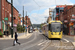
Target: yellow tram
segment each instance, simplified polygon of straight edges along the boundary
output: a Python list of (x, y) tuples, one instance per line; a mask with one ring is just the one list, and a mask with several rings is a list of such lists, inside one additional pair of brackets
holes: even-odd
[(57, 38), (62, 39), (62, 32), (63, 34), (62, 27), (63, 29), (62, 22), (60, 21), (50, 21), (50, 22), (42, 26), (42, 30), (43, 34), (47, 36), (48, 38), (52, 39), (53, 38)]

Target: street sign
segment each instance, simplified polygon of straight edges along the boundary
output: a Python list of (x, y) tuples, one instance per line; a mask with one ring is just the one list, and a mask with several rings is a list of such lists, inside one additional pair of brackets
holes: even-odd
[(71, 19), (71, 21), (75, 21), (75, 19)]
[(73, 14), (72, 13), (72, 18), (75, 18), (75, 15)]
[(22, 20), (21, 21), (22, 23)]
[(64, 20), (65, 23), (69, 21), (65, 20)]
[(25, 23), (24, 26), (26, 26)]
[(8, 18), (6, 17), (5, 16), (4, 20), (8, 21)]
[(15, 23), (13, 26), (17, 27), (17, 25)]
[(24, 28), (27, 29), (27, 27)]

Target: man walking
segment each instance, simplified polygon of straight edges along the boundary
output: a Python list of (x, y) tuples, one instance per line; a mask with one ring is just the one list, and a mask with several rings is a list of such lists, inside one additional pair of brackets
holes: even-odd
[(15, 33), (15, 37), (14, 35), (15, 38), (13, 44), (14, 47), (16, 42), (17, 44), (21, 45), (20, 44), (18, 41), (18, 37), (17, 39), (18, 36), (16, 31)]

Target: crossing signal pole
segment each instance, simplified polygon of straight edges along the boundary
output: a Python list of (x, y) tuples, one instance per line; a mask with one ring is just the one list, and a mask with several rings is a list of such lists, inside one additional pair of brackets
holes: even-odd
[(24, 5), (23, 7), (23, 33), (24, 31)]
[(11, 24), (12, 22), (11, 27), (11, 38), (13, 38), (13, 0), (11, 0)]

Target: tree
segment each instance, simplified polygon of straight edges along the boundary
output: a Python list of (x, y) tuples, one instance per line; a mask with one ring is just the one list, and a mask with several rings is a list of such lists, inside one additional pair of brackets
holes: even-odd
[[(17, 31), (19, 32), (23, 32), (23, 27), (19, 24), (17, 24)], [(25, 31), (25, 26), (24, 29)]]

